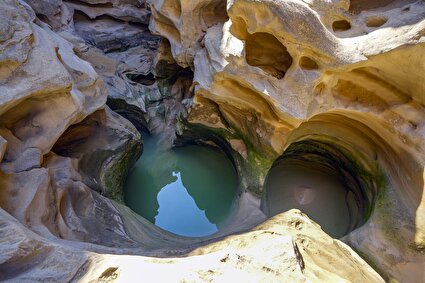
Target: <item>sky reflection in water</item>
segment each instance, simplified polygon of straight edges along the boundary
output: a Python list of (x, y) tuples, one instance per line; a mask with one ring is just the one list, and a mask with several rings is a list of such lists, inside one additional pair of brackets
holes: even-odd
[(231, 210), (237, 187), (237, 175), (231, 163), (223, 152), (211, 148), (192, 145), (170, 150), (163, 149), (155, 138), (147, 136), (144, 140), (144, 152), (127, 179), (124, 195), (126, 204), (132, 209), (159, 227), (179, 235), (191, 237), (211, 235), (217, 231), (226, 219)]

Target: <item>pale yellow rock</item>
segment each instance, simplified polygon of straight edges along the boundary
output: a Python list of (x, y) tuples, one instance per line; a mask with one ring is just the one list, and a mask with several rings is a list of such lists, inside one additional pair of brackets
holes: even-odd
[[(1, 79), (5, 82), (0, 85), (0, 90), (3, 94), (0, 99), (0, 131), (9, 131), (8, 146), (5, 157), (6, 161), (13, 162), (19, 154), (29, 148), (37, 148), (44, 154), (49, 151), (57, 139), (70, 124), (77, 122), (103, 105), (106, 100), (106, 91), (103, 83), (90, 65), (75, 55), (70, 44), (47, 28), (43, 29), (28, 20), (34, 17), (29, 7), (25, 8), (25, 4), (15, 1), (6, 1), (2, 6), (1, 11), (6, 11), (10, 7), (15, 7), (9, 17), (18, 22), (10, 21), (11, 28), (19, 28), (20, 32), (14, 33), (10, 41), (15, 43), (16, 53), (1, 52), (2, 56), (8, 56), (0, 63), (0, 67), (12, 66), (7, 62), (15, 60), (14, 56), (21, 54), (28, 56), (8, 76)], [(14, 147), (19, 147), (21, 152), (12, 152)], [(19, 37), (21, 33), (28, 34), (26, 38)], [(23, 46), (27, 46), (27, 52), (23, 53)]]
[[(422, 109), (425, 77), (424, 52), (425, 6), (423, 1), (399, 1), (390, 5), (384, 1), (368, 7), (364, 0), (351, 5), (348, 1), (268, 1), (228, 0), (229, 22), (208, 29), (205, 38), (205, 48), (198, 49), (195, 56), (195, 80), (197, 84), (195, 101), (202, 106), (207, 100), (218, 105), (219, 114), (236, 129), (256, 148), (278, 155), (294, 142), (316, 134), (347, 142), (353, 146), (352, 152), (362, 151), (372, 160), (378, 156), (378, 162), (388, 178), (386, 188), (375, 205), (372, 216), (364, 226), (348, 234), (344, 240), (368, 258), (389, 278), (419, 282), (425, 281), (423, 246), (424, 241), (423, 202), (424, 141), (423, 123), (425, 113)], [(189, 121), (211, 127), (209, 119), (204, 120), (194, 112), (190, 112)], [(353, 14), (348, 10), (360, 8), (364, 12)]]
[[(112, 281), (127, 282), (136, 280), (159, 281), (280, 282), (284, 280), (294, 282), (378, 282), (393, 280), (404, 282), (425, 282), (425, 205), (424, 180), (425, 152), (424, 132), (425, 110), (425, 5), (423, 1), (280, 0), (196, 0), (149, 0), (152, 13), (150, 28), (170, 41), (172, 55), (179, 65), (194, 70), (194, 85), (180, 77), (169, 93), (182, 97), (194, 88), (195, 98), (185, 97), (187, 104), (174, 111), (190, 106), (187, 122), (221, 133), (240, 158), (235, 160), (236, 168), (248, 176), (241, 176), (241, 194), (227, 228), (208, 238), (184, 238), (165, 232), (124, 206), (102, 196), (92, 189), (100, 182), (82, 169), (82, 156), (91, 152), (82, 146), (67, 158), (51, 151), (59, 139), (72, 149), (82, 137), (102, 151), (127, 141), (113, 131), (128, 133), (126, 139), (137, 139), (132, 126), (103, 109), (108, 91), (115, 98), (125, 97), (134, 106), (145, 111), (143, 98), (134, 96), (136, 90), (150, 89), (128, 87), (129, 81), (115, 76), (127, 68), (145, 73), (152, 70), (153, 55), (134, 45), (140, 30), (120, 20), (146, 24), (147, 11), (130, 0), (52, 2), (51, 9), (43, 8), (47, 1), (28, 1), (39, 14), (45, 15), (58, 33), (38, 19), (29, 6), (20, 0), (0, 1), (0, 239), (0, 280), (29, 281)], [(339, 240), (330, 237), (305, 215), (293, 209), (267, 220), (263, 210), (265, 193), (260, 186), (254, 191), (252, 183), (263, 185), (270, 166), (291, 144), (312, 138), (331, 141), (352, 154), (366, 172), (381, 172), (362, 201), (371, 202), (370, 216), (365, 223)], [(80, 37), (86, 32), (99, 37), (108, 51), (110, 40), (117, 38), (128, 41), (128, 50), (106, 54), (94, 47), (88, 47)], [(107, 90), (99, 74), (113, 82), (114, 87)], [(151, 96), (161, 100), (161, 93), (153, 92)], [(164, 44), (159, 53), (167, 51)]]
[(84, 276), (79, 279), (85, 282), (92, 280), (112, 279), (118, 282), (127, 282), (142, 274), (146, 280), (156, 280), (162, 282), (205, 282), (209, 281), (220, 282), (238, 281), (251, 282), (281, 282), (282, 278), (291, 282), (384, 282), (382, 278), (345, 244), (328, 236), (305, 215), (296, 210), (292, 210), (269, 219), (261, 225), (242, 235), (236, 235), (194, 250), (185, 258), (170, 258), (164, 259), (132, 256), (100, 255), (92, 254), (86, 264), (87, 270)]
[(221, 0), (210, 0), (206, 1), (202, 0), (187, 1), (181, 0), (147, 0), (151, 7), (152, 15), (150, 23), (150, 30), (154, 33), (160, 34), (168, 39), (172, 48), (172, 53), (177, 63), (184, 67), (193, 66), (193, 60), (196, 50), (200, 48), (202, 44), (202, 38), (208, 28), (218, 23), (224, 23), (227, 19), (226, 6), (226, 2)]

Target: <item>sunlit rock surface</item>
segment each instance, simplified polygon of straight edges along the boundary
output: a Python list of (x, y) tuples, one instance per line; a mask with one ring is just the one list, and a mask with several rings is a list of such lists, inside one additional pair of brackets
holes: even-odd
[(142, 272), (146, 278), (154, 278), (159, 281), (176, 282), (187, 281), (194, 282), (215, 281), (228, 282), (236, 279), (251, 282), (280, 282), (282, 278), (292, 282), (338, 282), (342, 280), (369, 282), (383, 282), (380, 276), (371, 269), (362, 259), (343, 243), (328, 236), (313, 222), (307, 217), (296, 210), (291, 210), (267, 221), (252, 230), (241, 235), (236, 235), (228, 237), (224, 240), (208, 244), (189, 253), (187, 257), (181, 258), (154, 258), (127, 256), (103, 255), (93, 256), (93, 260), (97, 264), (86, 267), (86, 273), (81, 279), (86, 282), (95, 279), (105, 279), (113, 277), (122, 282), (130, 281), (136, 277)]
[(216, 24), (225, 22), (228, 18), (226, 10), (226, 1), (218, 0), (196, 0), (192, 1), (178, 0), (148, 0), (152, 10), (152, 15), (150, 23), (150, 28), (153, 33), (159, 34), (167, 38), (170, 43), (173, 56), (179, 65), (184, 67), (193, 66), (193, 61), (196, 51), (202, 47), (205, 33), (207, 29)]
[[(325, 1), (227, 1), (230, 20), (223, 25), (219, 24), (207, 30), (204, 48), (198, 50), (195, 56), (195, 78), (196, 86), (193, 110), (188, 121), (218, 130), (237, 129), (237, 134), (229, 133), (228, 139), (241, 138), (248, 147), (267, 154), (279, 156), (293, 143), (304, 140), (326, 140), (345, 147), (354, 159), (361, 160), (369, 172), (380, 178), (374, 167), (385, 174), (373, 203), (370, 217), (364, 225), (345, 236), (343, 240), (369, 259), (384, 275), (402, 280), (422, 282), (425, 278), (423, 249), (425, 241), (423, 192), (424, 150), (423, 135), (424, 51), (425, 6), (422, 1), (400, 2), (370, 8), (365, 1), (350, 5), (349, 1), (340, 1), (335, 4)], [(206, 116), (202, 110), (210, 106), (214, 105), (216, 119)], [(354, 13), (348, 9), (354, 5), (363, 9)], [(256, 156), (250, 151), (247, 157), (255, 160)], [(350, 22), (344, 25), (334, 22), (338, 20)], [(262, 191), (261, 179), (256, 182)]]
[[(424, 132), (425, 110), (425, 5), (423, 1), (397, 1), (203, 0), (191, 1), (81, 0), (5, 0), (0, 4), (0, 280), (28, 281), (133, 281), (141, 276), (147, 280), (168, 281), (232, 281), (274, 282), (283, 280), (298, 282), (381, 282), (392, 279), (402, 282), (425, 282), (425, 261)], [(208, 138), (208, 142), (226, 148), (233, 159), (240, 181), (240, 197), (228, 227), (213, 237), (191, 238), (178, 237), (158, 228), (120, 203), (120, 187), (129, 168), (140, 154), (142, 142), (136, 128), (162, 134), (169, 143), (194, 137)], [(331, 164), (349, 180), (356, 203), (350, 219), (360, 217), (340, 240), (331, 238), (310, 218), (296, 210), (270, 215), (266, 182), (269, 170), (278, 158), (290, 155), (300, 159), (312, 154), (320, 156), (320, 164)], [(124, 117), (115, 114), (104, 104), (108, 101), (110, 107)], [(311, 149), (306, 144), (321, 145)]]

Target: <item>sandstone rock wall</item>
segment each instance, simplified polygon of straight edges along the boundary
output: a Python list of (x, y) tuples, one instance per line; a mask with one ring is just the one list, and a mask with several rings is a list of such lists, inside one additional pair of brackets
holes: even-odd
[[(424, 282), (425, 211), (423, 185), (425, 159), (423, 137), (425, 77), (425, 6), (423, 1), (371, 1), (228, 0), (185, 1), (91, 0), (76, 1), (66, 0), (5, 0), (0, 3), (0, 184), (0, 280), (21, 281), (128, 281), (141, 278), (175, 281), (228, 281), (236, 276), (244, 281), (323, 281), (382, 282), (383, 278), (409, 282)], [(241, 198), (231, 228), (210, 238), (194, 239), (182, 238), (159, 229), (124, 206), (104, 196), (121, 200), (119, 188), (131, 163), (139, 157), (142, 141), (134, 126), (105, 106), (106, 101), (112, 108), (130, 120), (137, 128), (165, 134), (171, 140), (189, 130), (202, 129), (220, 137), (230, 149), (241, 178)], [(304, 140), (325, 140), (345, 149), (363, 170), (356, 173), (374, 177), (376, 191), (365, 197), (371, 209), (366, 223), (340, 240), (331, 238), (304, 214), (294, 210), (281, 214), (261, 223), (265, 178), (274, 161), (292, 144)]]
[[(385, 276), (403, 281), (422, 281), (424, 262), (423, 251), (424, 241), (423, 168), (424, 160), (423, 135), (424, 51), (425, 7), (422, 1), (316, 1), (266, 1), (235, 0), (227, 2), (228, 22), (218, 22), (207, 30), (194, 56), (195, 84), (194, 104), (188, 118), (189, 123), (201, 125), (217, 132), (224, 132), (229, 143), (238, 140), (247, 151), (234, 148), (247, 163), (255, 166), (249, 170), (255, 177), (245, 176), (246, 187), (262, 195), (265, 174), (270, 165), (257, 156), (268, 156), (273, 159), (280, 155), (294, 142), (310, 139), (325, 139), (333, 142), (346, 144), (355, 159), (366, 159), (383, 173), (382, 185), (374, 201), (372, 215), (364, 226), (348, 234), (344, 240), (376, 265)], [(179, 48), (191, 49), (182, 41), (172, 41)], [(167, 32), (156, 31), (168, 38)], [(152, 17), (152, 27), (158, 19)]]

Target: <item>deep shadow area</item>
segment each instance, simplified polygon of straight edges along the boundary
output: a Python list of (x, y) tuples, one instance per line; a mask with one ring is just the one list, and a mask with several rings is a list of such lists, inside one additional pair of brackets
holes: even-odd
[(351, 28), (351, 24), (346, 20), (337, 20), (332, 23), (332, 28), (334, 32), (338, 32), (345, 31), (349, 30)]
[(282, 79), (292, 63), (292, 58), (284, 45), (274, 36), (268, 33), (260, 32), (252, 34), (247, 34), (247, 38), (245, 40), (245, 44), (246, 60), (249, 65), (258, 67), (267, 73), (279, 79)]
[(332, 236), (338, 238), (363, 225), (370, 215), (379, 190), (373, 176), (369, 174), (343, 149), (329, 142), (309, 139), (291, 144), (281, 157), (275, 162), (268, 174), (266, 182), (266, 195), (269, 217), (294, 208), (298, 208), (322, 226), (324, 230)]

